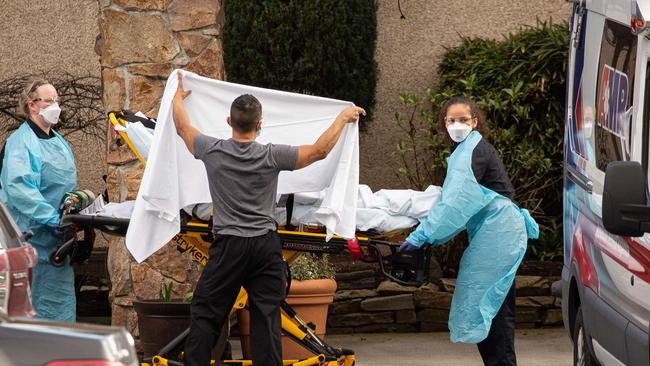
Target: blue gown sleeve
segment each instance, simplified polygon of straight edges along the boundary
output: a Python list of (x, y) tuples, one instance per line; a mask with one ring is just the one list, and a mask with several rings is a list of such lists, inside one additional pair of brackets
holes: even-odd
[(471, 168), (471, 160), (463, 159), (456, 159), (456, 165), (450, 167), (442, 189), (441, 200), (432, 208), (427, 217), (421, 220), (419, 226), (409, 236), (406, 240), (419, 248), (426, 243), (433, 244), (442, 244), (448, 241), (464, 229), (469, 220), (489, 203), (481, 187), (477, 182)]
[(22, 141), (14, 141), (10, 138), (7, 142), (2, 171), (0, 178), (1, 185), (9, 198), (9, 202), (15, 209), (39, 224), (55, 227), (59, 225), (60, 216), (58, 210), (49, 203), (44, 197), (39, 190), (41, 182), (40, 159), (29, 146)]

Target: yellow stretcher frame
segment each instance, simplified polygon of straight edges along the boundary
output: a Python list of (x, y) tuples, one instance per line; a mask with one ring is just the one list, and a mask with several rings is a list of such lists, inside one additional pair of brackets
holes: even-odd
[(110, 112), (108, 115), (109, 120), (113, 127), (113, 131), (119, 134), (120, 137), (124, 140), (127, 145), (136, 156), (141, 163), (146, 167), (146, 162), (135, 147), (132, 142), (128, 136), (124, 131), (120, 131), (114, 128), (120, 126), (126, 128), (126, 121), (116, 116), (116, 112)]
[[(186, 253), (195, 260), (205, 266), (209, 258), (208, 251), (211, 243), (204, 240), (203, 236), (210, 227), (207, 223), (192, 221), (185, 225), (183, 230), (172, 239), (180, 251)], [(281, 313), (281, 321), (283, 334), (293, 336), (299, 343), (309, 339), (324, 343), (298, 316), (289, 314), (282, 308)], [(283, 365), (306, 366), (318, 365), (337, 366), (355, 366), (356, 358), (353, 353), (344, 355), (334, 360), (324, 354), (318, 354), (303, 360), (283, 360)], [(231, 317), (237, 311), (245, 308), (248, 302), (248, 295), (245, 289), (241, 288), (230, 314)], [(283, 250), (283, 258), (290, 264), (303, 253), (291, 250)], [(169, 365), (168, 360), (161, 356), (154, 356), (151, 363), (142, 363), (142, 366), (150, 366)], [(252, 365), (252, 360), (221, 360), (224, 365)], [(297, 235), (322, 239), (326, 238), (324, 234), (301, 232)], [(285, 230), (278, 230), (278, 235), (293, 235), (297, 232)], [(369, 240), (365, 236), (359, 240)]]

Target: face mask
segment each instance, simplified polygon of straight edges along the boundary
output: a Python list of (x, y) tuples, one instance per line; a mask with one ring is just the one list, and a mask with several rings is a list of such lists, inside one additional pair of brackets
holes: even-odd
[(59, 117), (61, 110), (58, 104), (59, 103), (53, 103), (53, 104), (44, 109), (39, 110), (39, 115), (43, 116), (44, 120), (48, 123), (52, 125), (54, 125), (58, 123)]
[(463, 141), (469, 134), (472, 130), (472, 127), (464, 123), (456, 122), (446, 127), (451, 138), (454, 142), (459, 143)]

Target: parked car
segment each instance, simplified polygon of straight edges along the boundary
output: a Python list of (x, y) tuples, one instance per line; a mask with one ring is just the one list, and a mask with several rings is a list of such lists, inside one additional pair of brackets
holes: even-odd
[(4, 205), (0, 204), (0, 309), (6, 312), (9, 316), (28, 317), (33, 317), (35, 313), (31, 303), (30, 282), (29, 270), (36, 265), (36, 252), (32, 246), (27, 243), (25, 239), (29, 237), (29, 234), (21, 235), (17, 226), (11, 217)]
[(37, 264), (36, 253), (33, 247), (27, 243), (28, 234), (22, 234), (4, 206), (0, 201), (0, 366), (31, 366), (35, 365), (56, 366), (134, 366), (139, 365), (132, 336), (122, 328), (76, 323), (61, 323), (33, 319), (35, 313), (31, 301), (29, 270)]
[(0, 312), (0, 364), (11, 366), (31, 366), (35, 365), (54, 366), (134, 366), (139, 365), (133, 339), (129, 333), (123, 328), (77, 323), (66, 323), (42, 321), (23, 318), (19, 319), (8, 317), (5, 312)]
[(564, 265), (561, 284), (564, 324), (574, 344), (574, 365), (650, 365), (650, 235), (650, 210), (647, 201), (650, 153), (650, 30), (645, 20), (650, 18), (650, 0), (575, 0), (571, 16), (564, 145)]

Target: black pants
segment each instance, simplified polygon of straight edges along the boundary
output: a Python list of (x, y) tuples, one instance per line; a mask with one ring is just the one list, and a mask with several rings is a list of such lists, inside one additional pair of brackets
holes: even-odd
[(494, 318), (487, 338), (481, 342), (477, 344), (481, 356), (486, 366), (516, 366), (516, 359), (514, 343), (515, 333), (515, 312), (516, 306), (515, 285), (513, 284), (506, 297), (500, 309)]
[(210, 364), (210, 355), (242, 285), (249, 293), (249, 307), (251, 319), (251, 348), (253, 364), (257, 366), (269, 365), (282, 366), (281, 347), (281, 328), (280, 305), (285, 297), (286, 286), (281, 243), (275, 231), (264, 235), (250, 238), (225, 235), (217, 237), (209, 251), (209, 259), (202, 273), (196, 288), (191, 306), (191, 325), (185, 348), (185, 365), (206, 366)]

